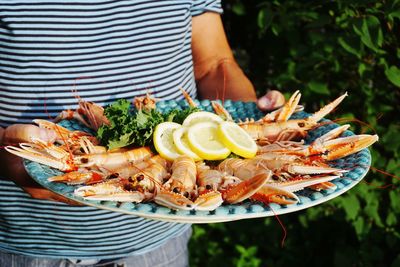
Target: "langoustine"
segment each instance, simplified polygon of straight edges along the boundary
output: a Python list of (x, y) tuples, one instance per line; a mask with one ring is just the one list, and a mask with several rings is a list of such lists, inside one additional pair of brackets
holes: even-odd
[[(343, 157), (359, 151), (377, 141), (378, 136), (360, 135), (337, 138), (349, 127), (345, 125), (329, 132), (308, 145), (291, 140), (298, 137), (304, 137), (308, 130), (316, 126), (319, 121), (342, 101), (347, 94), (343, 95), (308, 118), (299, 120), (289, 120), (290, 115), (302, 108), (299, 104), (300, 95), (297, 91), (283, 108), (268, 114), (258, 121), (249, 121), (238, 123), (258, 141), (260, 145), (257, 157), (248, 160), (238, 159), (227, 159), (215, 169), (200, 163), (196, 165), (192, 159), (186, 156), (180, 157), (172, 164), (158, 155), (154, 156), (149, 148), (123, 149), (116, 151), (107, 151), (104, 147), (98, 146), (96, 140), (89, 134), (77, 131), (71, 131), (50, 122), (37, 120), (43, 127), (54, 130), (57, 134), (56, 141), (60, 146), (40, 140), (34, 140), (30, 143), (24, 143), (17, 147), (6, 147), (8, 151), (23, 157), (68, 172), (64, 175), (49, 178), (50, 181), (86, 185), (75, 190), (75, 194), (86, 199), (139, 202), (152, 201), (173, 209), (196, 210), (212, 210), (224, 203), (232, 204), (241, 202), (248, 198), (266, 203), (293, 204), (299, 201), (295, 192), (309, 186), (316, 190), (327, 189), (335, 186), (331, 181), (342, 176), (345, 170), (330, 167), (328, 161)], [(143, 99), (136, 101), (137, 107), (144, 108)], [(225, 113), (226, 118), (231, 119), (228, 113)], [(221, 108), (213, 103), (215, 109)], [(154, 108), (153, 101), (149, 108)], [(82, 116), (85, 120), (90, 117)]]

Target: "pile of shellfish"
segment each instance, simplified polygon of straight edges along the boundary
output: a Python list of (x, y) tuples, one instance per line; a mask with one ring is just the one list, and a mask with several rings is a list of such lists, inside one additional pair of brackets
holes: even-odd
[[(165, 159), (148, 147), (131, 147), (109, 150), (100, 145), (96, 137), (88, 133), (80, 131), (72, 131), (57, 124), (59, 120), (74, 119), (95, 130), (108, 121), (104, 114), (104, 109), (96, 104), (80, 100), (78, 109), (63, 112), (53, 121), (35, 119), (34, 122), (40, 127), (54, 131), (56, 137), (54, 142), (47, 142), (37, 138), (17, 146), (6, 146), (7, 151), (20, 157), (46, 165), (64, 172), (61, 176), (50, 177), (48, 181), (65, 183), (76, 186), (74, 195), (89, 200), (102, 200), (139, 203), (153, 201), (160, 205), (177, 210), (213, 210), (224, 203), (235, 204), (248, 199), (265, 203), (275, 203), (288, 205), (300, 202), (296, 192), (306, 188), (317, 190), (336, 189), (332, 180), (341, 178), (347, 170), (332, 167), (330, 162), (358, 152), (379, 140), (377, 135), (360, 134), (343, 137), (342, 134), (351, 126), (343, 125), (335, 128), (307, 144), (304, 140), (308, 133), (320, 125), (320, 120), (337, 107), (347, 94), (342, 95), (307, 118), (299, 119), (289, 119), (294, 113), (303, 110), (299, 103), (301, 95), (297, 90), (281, 108), (267, 114), (259, 120), (248, 119), (236, 123), (243, 129), (257, 142), (258, 148), (256, 156), (252, 158), (229, 157), (223, 160), (213, 162), (195, 161), (187, 155), (182, 155), (172, 161)], [(155, 100), (147, 96), (135, 99), (136, 108), (156, 108)], [(223, 114), (225, 119), (232, 120), (228, 112), (217, 102), (212, 103), (217, 114)], [(189, 103), (195, 105), (192, 100), (188, 99)]]

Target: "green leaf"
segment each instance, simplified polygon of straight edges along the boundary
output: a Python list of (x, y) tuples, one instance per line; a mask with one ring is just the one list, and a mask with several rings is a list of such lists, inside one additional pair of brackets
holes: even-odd
[(366, 64), (362, 63), (360, 63), (358, 67), (358, 72), (360, 76), (361, 77), (362, 77), (367, 68)]
[(397, 255), (397, 256), (391, 264), (390, 267), (400, 267), (400, 254)]
[(395, 66), (391, 66), (391, 67), (385, 70), (385, 74), (389, 81), (393, 83), (395, 85), (399, 87), (400, 87), (400, 69), (399, 69)]
[(265, 32), (271, 24), (273, 19), (273, 13), (271, 9), (267, 7), (265, 7), (259, 11), (257, 19), (257, 24), (259, 28), (262, 32)]
[(136, 115), (136, 120), (137, 126), (141, 128), (141, 127), (145, 126), (148, 121), (149, 117), (150, 116), (141, 110), (139, 110)]
[(361, 55), (360, 48), (353, 47), (352, 45), (345, 41), (343, 37), (339, 37), (338, 40), (338, 42), (341, 46), (344, 49), (348, 52), (354, 55), (358, 58), (361, 59)]
[(397, 213), (400, 213), (400, 209), (399, 192), (397, 191), (393, 191), (393, 190), (389, 192), (390, 204), (391, 208)]
[(361, 21), (357, 20), (353, 27), (355, 33), (361, 37), (361, 41), (368, 47), (374, 51), (378, 53), (385, 53), (384, 50), (379, 49), (383, 43), (383, 35), (379, 19), (374, 16), (365, 16)]
[(363, 218), (362, 217), (358, 217), (354, 223), (353, 221), (353, 224), (355, 231), (357, 235), (358, 236), (362, 236), (364, 233), (365, 223)]
[(238, 2), (234, 4), (233, 3), (232, 9), (233, 13), (234, 13), (239, 16), (242, 16), (246, 14), (246, 12), (244, 4), (242, 2)]
[(367, 200), (367, 204), (364, 210), (368, 216), (375, 221), (376, 225), (382, 227), (384, 226), (382, 222), (381, 218), (379, 214), (379, 202), (377, 198), (376, 200), (376, 194), (369, 193), (370, 197)]
[(119, 148), (124, 147), (132, 143), (133, 143), (134, 140), (130, 140), (131, 134), (132, 133), (126, 133), (128, 134), (121, 135), (118, 140), (112, 139), (114, 140), (109, 140), (108, 144), (108, 148), (111, 149)]
[(392, 12), (388, 14), (388, 18), (392, 20), (395, 18), (400, 19), (400, 10), (399, 10)]
[(393, 226), (397, 224), (397, 216), (393, 213), (389, 213), (387, 216), (386, 220), (386, 224), (390, 226)]
[(398, 168), (400, 165), (400, 159), (397, 159), (396, 157), (391, 159), (390, 159), (386, 167), (386, 171), (394, 175), (400, 175), (400, 169)]
[(276, 36), (280, 36), (279, 35), (281, 31), (281, 27), (277, 24), (272, 24), (271, 29), (272, 33)]
[(235, 259), (235, 265), (241, 267), (251, 267), (249, 266), (255, 267), (260, 265), (261, 261), (261, 260), (256, 257), (257, 252), (258, 248), (255, 246), (251, 246), (247, 248), (243, 246), (239, 245), (236, 245), (235, 248), (240, 254), (240, 255), (239, 259)]
[(382, 57), (378, 59), (378, 65), (385, 69), (389, 68), (388, 67), (388, 64), (385, 58)]
[(385, 148), (386, 146), (386, 150), (395, 153), (400, 153), (400, 136), (399, 134), (400, 130), (400, 126), (395, 124), (391, 124), (386, 131), (385, 135), (383, 135), (380, 141)]
[(308, 83), (308, 86), (311, 91), (316, 93), (318, 94), (329, 95), (330, 93), (330, 92), (326, 83), (324, 83), (316, 81), (312, 81)]
[(349, 220), (355, 220), (358, 215), (360, 211), (360, 204), (358, 199), (356, 195), (352, 194), (349, 195), (343, 198), (343, 207), (346, 213), (346, 218)]
[(197, 240), (201, 238), (202, 237), (206, 236), (206, 231), (205, 229), (200, 227), (197, 225), (193, 225), (193, 233), (191, 237), (193, 239)]

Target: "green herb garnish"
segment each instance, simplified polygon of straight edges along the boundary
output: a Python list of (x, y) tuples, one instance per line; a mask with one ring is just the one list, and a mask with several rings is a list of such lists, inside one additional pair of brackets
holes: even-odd
[(157, 125), (165, 121), (173, 121), (181, 124), (188, 115), (201, 109), (192, 107), (182, 110), (175, 109), (163, 114), (156, 110), (144, 111), (146, 110), (133, 110), (129, 101), (124, 99), (120, 99), (109, 106), (105, 108), (105, 115), (108, 119), (110, 123), (109, 125), (102, 125), (97, 132), (97, 136), (101, 143), (111, 149), (123, 147), (130, 145), (141, 146), (151, 145), (154, 130)]

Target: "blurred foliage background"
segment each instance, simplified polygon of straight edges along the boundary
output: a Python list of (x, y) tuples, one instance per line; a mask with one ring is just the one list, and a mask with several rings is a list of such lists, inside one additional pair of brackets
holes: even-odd
[[(287, 236), (283, 248), (280, 243), (284, 233), (277, 220), (272, 217), (219, 224), (195, 225), (190, 245), (190, 266), (376, 266), (395, 267), (400, 265), (400, 119), (400, 0), (384, 1), (352, 0), (328, 1), (295, 1), (225, 0), (223, 20), (229, 40), (239, 62), (261, 95), (269, 89), (277, 89), (289, 95), (299, 88), (303, 94), (301, 102), (306, 105), (306, 112), (314, 111), (346, 91), (350, 94), (331, 117), (352, 119), (352, 130), (358, 133), (378, 133), (381, 141), (372, 147), (373, 167), (387, 172), (397, 177), (382, 174), (373, 168), (362, 182), (349, 192), (324, 204), (302, 211), (280, 217), (287, 230)], [(355, 118), (367, 124), (356, 123)]]

